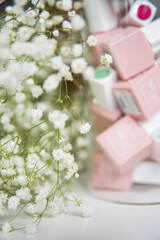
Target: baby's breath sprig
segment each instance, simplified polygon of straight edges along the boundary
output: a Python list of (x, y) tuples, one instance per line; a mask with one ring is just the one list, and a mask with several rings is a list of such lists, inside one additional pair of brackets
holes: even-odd
[[(5, 223), (0, 222), (0, 230), (5, 233), (25, 229), (27, 233), (35, 233), (37, 225), (47, 211), (57, 214), (65, 211), (68, 202), (73, 203), (82, 208), (82, 215), (87, 215), (86, 207), (83, 203), (73, 191), (70, 185), (72, 180), (79, 177), (79, 170), (78, 165), (75, 160), (76, 153), (82, 151), (84, 152), (84, 147), (79, 146), (80, 140), (87, 141), (84, 135), (90, 130), (90, 123), (85, 123), (83, 119), (88, 119), (89, 113), (86, 118), (85, 106), (89, 101), (83, 87), (83, 78), (91, 71), (83, 53), (85, 43), (93, 47), (97, 40), (93, 37), (86, 39), (81, 32), (84, 28), (86, 24), (82, 16), (78, 13), (83, 4), (79, 1), (65, 0), (53, 1), (55, 0), (25, 0), (19, 1), (15, 0), (15, 5), (6, 7), (6, 13), (0, 17), (1, 30), (0, 36), (0, 126), (2, 130), (0, 134), (0, 215), (5, 215), (6, 212), (14, 211), (15, 215)], [(31, 219), (29, 224), (24, 227), (14, 227), (14, 221), (22, 212)], [(79, 138), (77, 129), (84, 136)], [(89, 150), (86, 144), (86, 152)]]

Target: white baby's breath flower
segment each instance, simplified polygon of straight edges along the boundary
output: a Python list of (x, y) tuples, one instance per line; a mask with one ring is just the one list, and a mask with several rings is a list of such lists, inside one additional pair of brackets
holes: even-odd
[(16, 92), (15, 99), (16, 103), (20, 103), (25, 101), (26, 99), (26, 95), (24, 93), (20, 92), (18, 92), (17, 94)]
[(55, 0), (46, 0), (46, 1), (50, 7), (53, 7), (55, 3)]
[(48, 114), (48, 118), (50, 122), (51, 121), (54, 125), (54, 128), (59, 129), (57, 128), (62, 129), (65, 127), (65, 123), (68, 118), (68, 116), (66, 114), (62, 113), (58, 110), (54, 110), (56, 111), (53, 111)]
[(89, 132), (91, 128), (91, 125), (88, 123), (83, 123), (85, 124), (81, 124), (79, 128), (79, 130), (81, 134), (85, 134)]
[(71, 165), (74, 161), (74, 156), (73, 155), (69, 153), (65, 153), (64, 155), (63, 162), (64, 166), (69, 169)]
[(69, 56), (71, 52), (71, 48), (68, 46), (64, 46), (60, 48), (60, 53), (61, 53), (63, 57), (68, 57)]
[(69, 73), (66, 73), (64, 77), (65, 77), (65, 80), (69, 81), (73, 81), (73, 77), (71, 73), (72, 72), (67, 72)]
[(62, 24), (63, 31), (68, 31), (72, 29), (72, 26), (70, 22), (66, 20), (64, 20)]
[(22, 186), (26, 184), (27, 182), (27, 177), (24, 175), (21, 175), (17, 176), (17, 182)]
[(36, 204), (29, 204), (31, 203), (27, 204), (27, 209), (26, 209), (29, 214), (35, 214), (36, 212)]
[(0, 196), (1, 202), (5, 204), (6, 203), (8, 199), (8, 195), (5, 193), (1, 191), (0, 194)]
[(28, 41), (34, 33), (35, 32), (34, 28), (32, 28), (27, 26), (23, 26), (19, 28), (17, 34), (17, 40), (21, 42)]
[(40, 109), (32, 109), (31, 113), (32, 117), (33, 120), (37, 121), (41, 119), (43, 115), (43, 111)]
[(1, 117), (1, 123), (5, 125), (5, 124), (9, 124), (10, 122), (10, 117), (6, 114), (4, 113)]
[(63, 159), (65, 155), (65, 151), (64, 153), (63, 149), (54, 149), (52, 153), (54, 160), (59, 161)]
[(32, 234), (36, 233), (36, 227), (34, 223), (30, 222), (26, 225), (26, 228), (25, 229), (27, 234)]
[(9, 198), (8, 203), (8, 209), (12, 210), (16, 210), (16, 209), (18, 206), (20, 202), (20, 200), (17, 196), (13, 196)]
[[(68, 142), (70, 138), (70, 126), (77, 124), (71, 119), (67, 125), (68, 116), (65, 114), (71, 109), (68, 104), (68, 109), (63, 107), (57, 99), (60, 94), (57, 89), (62, 80), (62, 101), (65, 90), (65, 81), (71, 81), (75, 78), (74, 74), (83, 74), (87, 67), (87, 62), (82, 56), (82, 46), (73, 31), (81, 31), (85, 25), (85, 21), (81, 16), (76, 13), (82, 6), (82, 2), (74, 0), (31, 0), (31, 5), (37, 5), (24, 12), (25, 6), (29, 0), (14, 0), (15, 5), (7, 7), (7, 12), (11, 14), (4, 18), (5, 24), (1, 26), (0, 39), (0, 87), (4, 87), (2, 90), (2, 94), (6, 92), (10, 96), (4, 104), (0, 103), (0, 122), (4, 136), (0, 141), (1, 149), (3, 152), (0, 162), (1, 175), (0, 180), (0, 216), (11, 209), (16, 214), (21, 209), (22, 205), (27, 203), (24, 210), (33, 217), (42, 216), (44, 212), (48, 207), (52, 207), (53, 213), (58, 213), (65, 212), (66, 204), (62, 196), (59, 199), (59, 193), (52, 188), (57, 184), (56, 162), (58, 162), (61, 174), (59, 183), (62, 184), (73, 177), (78, 178), (78, 166), (74, 160), (74, 155), (70, 152), (73, 146)], [(35, 233), (36, 229), (34, 224), (30, 222), (25, 227), (26, 232), (30, 234)], [(8, 222), (1, 226), (2, 232), (9, 232), (14, 230)], [(41, 119), (46, 112), (49, 112), (47, 123), (40, 124)], [(90, 127), (82, 126), (80, 132), (86, 133)], [(59, 139), (57, 144), (55, 134), (59, 128)], [(58, 145), (56, 149), (53, 147), (52, 152), (49, 147)], [(95, 44), (92, 38), (90, 45)], [(54, 193), (54, 199), (49, 197)], [(78, 199), (76, 197), (72, 197), (73, 201)], [(20, 132), (26, 133), (19, 136)], [(6, 186), (6, 191), (1, 190)], [(69, 88), (70, 92), (75, 90)], [(68, 193), (64, 191), (65, 197)], [(87, 152), (87, 145), (84, 150)], [(73, 43), (71, 39), (73, 34)], [(16, 15), (16, 19), (12, 18)], [(75, 95), (79, 98), (78, 94)]]
[(40, 17), (45, 19), (45, 20), (49, 18), (50, 15), (48, 11), (44, 10), (40, 13)]
[(6, 222), (2, 227), (2, 232), (5, 233), (9, 233), (12, 229), (11, 225), (9, 224), (11, 223)]
[(20, 199), (27, 201), (29, 201), (32, 197), (30, 193), (30, 192), (29, 188), (22, 188), (16, 191), (16, 196)]
[(86, 80), (90, 80), (90, 79), (94, 78), (95, 73), (95, 69), (91, 66), (88, 66), (84, 71), (83, 73), (84, 77)]
[(27, 167), (29, 168), (33, 168), (36, 164), (37, 166), (37, 164), (40, 160), (39, 156), (35, 153), (30, 153), (32, 154), (28, 154), (27, 159)]
[(22, 78), (25, 79), (26, 79), (32, 76), (38, 71), (38, 67), (35, 62), (24, 62), (22, 65)]
[(32, 96), (35, 98), (39, 98), (43, 93), (43, 91), (41, 87), (42, 86), (36, 85), (34, 85), (31, 89)]
[(56, 56), (52, 58), (51, 59), (51, 66), (53, 70), (60, 70), (63, 64), (63, 60), (61, 56)]
[(73, 11), (69, 11), (68, 14), (69, 17), (73, 17), (75, 14), (75, 10), (71, 10)]
[(17, 168), (23, 168), (24, 164), (24, 158), (16, 155), (13, 157), (12, 156), (12, 160), (14, 164)]
[(77, 14), (74, 15), (76, 16), (71, 17), (71, 22), (73, 30), (77, 31), (81, 31), (85, 26), (86, 24), (84, 18)]
[(111, 55), (109, 54), (104, 54), (106, 55), (102, 55), (101, 58), (101, 64), (104, 64), (108, 66), (108, 68), (113, 61), (113, 59)]
[(96, 37), (92, 35), (90, 35), (87, 40), (87, 42), (88, 46), (92, 47), (97, 45), (98, 41)]
[(4, 130), (8, 132), (8, 133), (11, 132), (15, 131), (15, 126), (11, 124), (7, 124), (5, 125), (4, 126)]
[(54, 30), (52, 33), (54, 37), (58, 37), (59, 35), (59, 30)]
[(32, 4), (34, 4), (34, 5), (37, 4), (38, 5), (36, 6), (38, 8), (42, 8), (43, 10), (44, 6), (44, 0), (39, 0), (38, 3), (38, 4), (37, 3), (37, 0), (31, 0)]
[(58, 74), (61, 78), (66, 76), (66, 74), (67, 76), (70, 71), (70, 67), (67, 65), (63, 64), (63, 65)]
[(79, 174), (77, 172), (75, 175), (76, 180), (77, 179), (79, 178)]
[(78, 1), (75, 1), (74, 4), (74, 8), (77, 12), (81, 7), (82, 9), (82, 3)]
[(43, 89), (48, 93), (53, 91), (54, 90), (58, 87), (60, 81), (60, 77), (56, 74), (53, 74), (49, 76), (45, 81), (43, 85)]
[(26, 80), (26, 84), (29, 86), (35, 85), (34, 84), (34, 82), (32, 78), (30, 78)]
[(82, 217), (87, 218), (87, 217), (91, 217), (93, 213), (93, 208), (87, 206), (83, 203), (81, 206), (82, 213)]
[(64, 151), (68, 152), (72, 150), (72, 145), (69, 143), (65, 145), (63, 149), (64, 149)]
[(66, 181), (67, 180), (71, 179), (74, 174), (78, 171), (78, 167), (76, 163), (74, 162), (70, 163), (72, 164), (68, 164), (68, 167), (66, 164), (67, 170), (66, 175), (65, 176)]
[(71, 63), (71, 66), (73, 73), (78, 74), (83, 73), (83, 72), (87, 66), (87, 63), (85, 59), (81, 57), (82, 58), (73, 59)]
[(78, 56), (79, 58), (82, 54), (83, 48), (82, 50), (82, 45), (80, 44), (74, 44), (73, 49), (72, 47), (72, 52), (73, 56), (77, 58)]
[(55, 17), (54, 15), (52, 19), (53, 21), (53, 25), (57, 25), (61, 23), (64, 19), (63, 16), (59, 15), (55, 15)]
[(7, 90), (12, 90), (16, 88), (18, 84), (17, 78), (10, 73), (11, 72), (5, 71), (0, 71), (0, 86), (4, 86)]
[(56, 2), (56, 6), (57, 8), (62, 10), (65, 11), (69, 11), (72, 7), (72, 0), (61, 0)]

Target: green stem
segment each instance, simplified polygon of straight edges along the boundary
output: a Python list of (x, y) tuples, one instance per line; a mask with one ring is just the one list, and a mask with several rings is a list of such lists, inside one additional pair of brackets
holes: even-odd
[(23, 210), (27, 204), (24, 204), (24, 205), (18, 212), (9, 222), (9, 223), (13, 221), (14, 219), (15, 221), (15, 219), (21, 212)]
[(65, 82), (65, 86), (66, 92), (66, 96), (68, 96), (68, 87), (66, 79)]
[(6, 144), (12, 140), (20, 136), (21, 136), (22, 136), (35, 128), (48, 121), (49, 120), (46, 120), (40, 123), (25, 131), (20, 134), (19, 135), (19, 136), (15, 136), (11, 138), (3, 144), (1, 146), (0, 144), (0, 148), (1, 148)]
[(76, 106), (69, 96), (66, 96), (66, 97), (71, 103), (76, 111), (79, 118), (82, 124), (82, 119), (80, 114)]
[(62, 87), (62, 82), (60, 82), (59, 87), (59, 94), (58, 99), (60, 100), (61, 99)]

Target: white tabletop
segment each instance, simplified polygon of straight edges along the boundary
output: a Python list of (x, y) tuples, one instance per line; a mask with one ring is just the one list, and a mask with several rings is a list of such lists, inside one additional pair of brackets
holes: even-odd
[[(92, 195), (90, 191), (87, 186), (82, 186), (77, 189), (80, 195), (87, 201), (88, 205), (93, 207), (94, 212), (92, 217), (88, 218), (83, 218), (75, 212), (75, 215), (61, 215), (53, 217), (44, 217), (35, 235), (26, 235), (23, 231), (10, 233), (8, 234), (0, 233), (0, 240), (64, 240), (109, 240), (160, 240), (160, 205), (144, 206), (139, 206), (113, 203), (109, 202), (99, 199)], [(17, 219), (18, 222), (22, 219)]]

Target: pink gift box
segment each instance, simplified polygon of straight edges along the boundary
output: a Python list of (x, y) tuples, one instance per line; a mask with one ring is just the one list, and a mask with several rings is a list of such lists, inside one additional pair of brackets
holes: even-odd
[(141, 30), (140, 28), (129, 26), (129, 27), (117, 29), (116, 33), (112, 34), (105, 42), (103, 48), (112, 55), (117, 70), (122, 80), (127, 80), (136, 75), (153, 66), (154, 64), (154, 56), (151, 45), (150, 44), (145, 35)]
[(132, 171), (130, 171), (124, 174), (122, 174), (116, 171), (110, 162), (103, 154), (100, 150), (98, 150), (94, 153), (92, 161), (92, 183), (95, 188), (105, 189), (116, 190), (129, 190), (132, 184)]
[(118, 120), (122, 115), (122, 111), (121, 110), (117, 108), (116, 110), (112, 111), (108, 111), (101, 108), (95, 104), (92, 104), (91, 106), (91, 110), (93, 117), (93, 118), (96, 128), (99, 132), (103, 132), (105, 130)]
[[(95, 59), (95, 63), (98, 65), (100, 64), (101, 56), (105, 54), (105, 50), (104, 52), (102, 45), (106, 42), (106, 40), (110, 37), (115, 33), (117, 32), (117, 28), (113, 28), (112, 30), (104, 32), (100, 32), (92, 34), (93, 35), (96, 37), (98, 41), (97, 45), (93, 48), (93, 51)], [(118, 29), (120, 29), (119, 27)]]
[(110, 160), (119, 172), (123, 172), (124, 173), (134, 168), (137, 164), (150, 156), (152, 152), (153, 146), (153, 142), (151, 138), (139, 124), (133, 119), (129, 116), (125, 116), (118, 121), (105, 131), (96, 137), (96, 141), (97, 143), (104, 152), (107, 158), (111, 159)]
[(153, 116), (160, 108), (160, 66), (155, 66), (147, 70), (140, 74), (136, 77), (131, 79), (128, 81), (118, 81), (118, 82), (114, 84), (113, 89), (116, 99), (124, 113), (129, 114), (133, 116), (138, 119), (144, 120), (149, 118)]

